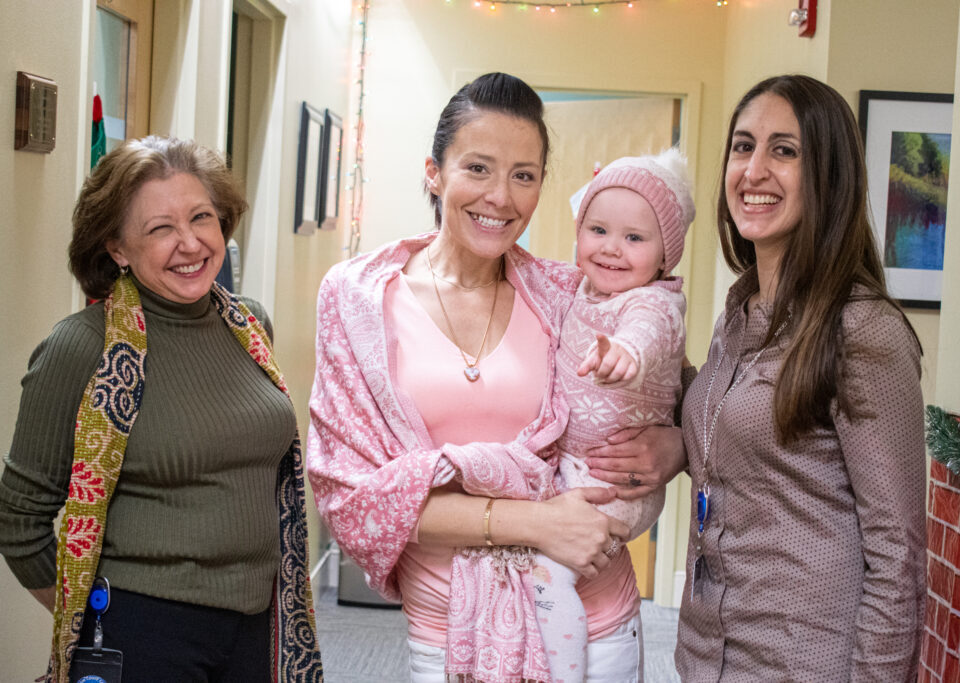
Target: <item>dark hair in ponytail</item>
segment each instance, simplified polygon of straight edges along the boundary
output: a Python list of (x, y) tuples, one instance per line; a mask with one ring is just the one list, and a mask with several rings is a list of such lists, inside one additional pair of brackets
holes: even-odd
[[(549, 136), (543, 116), (543, 103), (535, 91), (524, 81), (508, 74), (496, 72), (483, 75), (462, 87), (450, 100), (442, 111), (435, 131), (431, 155), (436, 167), (442, 167), (447, 149), (453, 141), (458, 131), (482, 111), (489, 111), (511, 115), (535, 124), (542, 140), (542, 166), (545, 170), (549, 149)], [(435, 224), (439, 228), (441, 220), (440, 198), (427, 191), (430, 201), (435, 213)]]

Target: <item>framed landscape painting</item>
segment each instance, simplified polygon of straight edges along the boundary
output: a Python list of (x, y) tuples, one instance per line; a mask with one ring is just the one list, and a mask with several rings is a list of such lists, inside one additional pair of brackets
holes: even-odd
[(949, 94), (862, 90), (860, 94), (859, 121), (865, 147), (869, 200), (875, 234), (880, 247), (889, 292), (905, 307), (940, 308), (948, 188), (953, 96)]

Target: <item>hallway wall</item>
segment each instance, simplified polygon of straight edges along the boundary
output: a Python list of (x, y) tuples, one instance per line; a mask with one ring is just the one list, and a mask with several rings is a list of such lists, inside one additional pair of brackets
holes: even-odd
[[(726, 47), (723, 127), (739, 98), (755, 83), (770, 75), (794, 72), (804, 73), (825, 81), (838, 90), (857, 115), (860, 89), (929, 92), (953, 92), (955, 52), (957, 47), (956, 25), (960, 0), (928, 0), (920, 13), (913, 5), (895, 0), (876, 0), (866, 12), (863, 4), (852, 0), (819, 0), (816, 35), (810, 39), (797, 37), (797, 28), (786, 26), (786, 17), (793, 3), (786, 0), (768, 3), (738, 3), (730, 5)], [(926, 401), (935, 397), (941, 315), (938, 311), (912, 309), (906, 312), (924, 347), (922, 385)], [(713, 291), (715, 316), (721, 311), (727, 289), (734, 279), (717, 251), (717, 282)]]
[[(947, 216), (944, 262), (953, 266), (945, 270), (943, 283), (944, 293), (940, 315), (939, 345), (948, 350), (960, 337), (960, 212), (955, 211)], [(950, 412), (960, 415), (960, 353), (943, 353), (938, 359), (935, 403)], [(948, 189), (948, 205), (960, 206), (960, 183), (955, 183)], [(953, 110), (952, 140), (960, 140), (960, 107), (955, 106)], [(960, 92), (960, 45), (957, 45), (953, 91)], [(951, 155), (951, 176), (960, 177), (960, 155)]]
[[(276, 250), (276, 293), (273, 312), (278, 360), (283, 371), (297, 412), (301, 438), (305, 446), (309, 422), (308, 403), (315, 368), (316, 296), (320, 283), (328, 268), (346, 256), (342, 249), (349, 220), (346, 204), (347, 183), (341, 178), (341, 205), (337, 230), (319, 231), (311, 236), (295, 235), (293, 231), (295, 189), (301, 101), (305, 100), (319, 109), (328, 108), (343, 118), (344, 148), (348, 150), (353, 121), (350, 110), (350, 78), (352, 19), (350, 0), (327, 1), (321, 2), (287, 2), (284, 74), (285, 93), (282, 99), (282, 154), (273, 181), (279, 184), (278, 205), (271, 219), (278, 223)], [(330, 537), (320, 522), (312, 496), (308, 490), (307, 505), (311, 562), (318, 562)]]
[[(366, 151), (367, 171), (363, 249), (368, 250), (393, 239), (432, 229), (432, 218), (422, 193), (423, 161), (429, 152), (437, 116), (453, 92), (473, 77), (489, 71), (501, 70), (518, 75), (535, 87), (630, 92), (682, 93), (695, 92), (699, 99), (699, 118), (688, 133), (693, 146), (686, 153), (701, 160), (695, 178), (697, 206), (711, 203), (718, 150), (716, 123), (721, 114), (724, 42), (728, 11), (703, 0), (681, 0), (605, 6), (595, 15), (587, 8), (561, 8), (556, 14), (504, 5), (494, 11), (462, 1), (445, 3), (441, 0), (384, 0), (370, 5)], [(702, 360), (713, 324), (708, 318), (713, 277), (700, 275), (712, 270), (714, 251), (709, 212), (700, 215), (691, 230), (680, 272), (687, 277), (692, 358)]]
[[(786, 71), (807, 72), (836, 86), (856, 110), (858, 89), (954, 91), (959, 0), (925, 0), (922, 12), (899, 0), (874, 0), (868, 16), (857, 0), (820, 0), (817, 37), (800, 39), (785, 18), (795, 0), (738, 0), (721, 9), (704, 0), (648, 0), (633, 7), (605, 6), (598, 16), (576, 7), (550, 15), (503, 5), (494, 13), (464, 0), (371, 0), (366, 88), (366, 176), (363, 250), (432, 227), (432, 218), (420, 188), (436, 116), (455, 88), (489, 69), (515, 72), (536, 86), (640, 92), (693, 93), (698, 112), (688, 153), (697, 156), (696, 199), (699, 212), (680, 271), (688, 277), (690, 359), (703, 362), (717, 306), (726, 291), (725, 266), (718, 266), (712, 213), (727, 116), (740, 94), (763, 76)], [(0, 107), (0, 129), (13, 129), (12, 97), (17, 69), (53, 78), (59, 85), (57, 147), (48, 156), (16, 151), (0, 144), (0, 185), (9, 191), (0, 207), (0, 288), (8, 305), (9, 324), (0, 334), (0, 454), (10, 447), (22, 376), (30, 353), (55, 322), (80, 306), (81, 299), (65, 267), (71, 208), (88, 167), (90, 82), (86, 67), (96, 0), (16, 2), (0, 2), (0, 60), (9, 106)], [(292, 233), (294, 192), (300, 101), (332, 109), (343, 117), (345, 162), (352, 161), (356, 5), (348, 0), (250, 0), (276, 18), (268, 53), (258, 55), (259, 68), (276, 68), (276, 78), (258, 101), (263, 140), (248, 187), (259, 196), (254, 226), (271, 234), (250, 250), (262, 256), (255, 288), (274, 319), (279, 360), (291, 389), (303, 436), (308, 423), (307, 402), (313, 375), (314, 301), (317, 287), (328, 267), (343, 256), (348, 178), (344, 178), (339, 229), (306, 237)], [(154, 115), (163, 130), (223, 146), (225, 23), (231, 0), (161, 0), (168, 33), (155, 66)], [(0, 680), (32, 680), (44, 666), (51, 620), (0, 564), (4, 612), (0, 622)], [(960, 214), (950, 213), (943, 312), (910, 312), (926, 349), (924, 393), (954, 411), (960, 410), (956, 391), (957, 361), (937, 356), (939, 340), (956, 338), (958, 270), (956, 229)], [(680, 482), (673, 487), (660, 548), (682, 567), (689, 494)], [(312, 514), (311, 555), (315, 562), (327, 538)]]
[[(960, 13), (960, 0), (925, 0), (922, 11), (913, 5), (892, 0), (874, 0), (870, 12), (861, 11), (863, 6), (853, 0), (833, 0), (827, 81), (844, 96), (854, 111), (858, 112), (860, 90), (954, 93), (957, 41), (957, 24)], [(933, 402), (936, 397), (941, 315), (939, 310), (910, 309), (907, 314), (919, 337), (924, 349), (922, 386), (925, 402)], [(944, 258), (945, 270), (958, 267), (958, 263)], [(958, 204), (954, 203), (948, 217), (956, 217)]]
[[(0, 187), (4, 188), (4, 201), (0, 203), (0, 290), (6, 305), (7, 322), (0, 331), (0, 346), (5, 351), (0, 366), (0, 453), (5, 454), (11, 443), (19, 398), (19, 381), (26, 369), (28, 357), (38, 342), (49, 334), (54, 323), (74, 310), (80, 294), (66, 268), (66, 250), (70, 235), (72, 206), (86, 173), (89, 157), (89, 116), (86, 103), (87, 59), (93, 16), (93, 3), (44, 0), (30, 4), (29, 11), (16, 11), (11, 2), (0, 3), (0, 76), (3, 91), (0, 124), (6, 139), (0, 147)], [(28, 681), (43, 673), (52, 634), (52, 619), (14, 579), (5, 563), (0, 563), (0, 593), (3, 605), (0, 621), (0, 681)], [(18, 69), (54, 80), (58, 84), (56, 146), (48, 155), (13, 150), (15, 77)]]
[[(0, 453), (5, 453), (11, 443), (19, 397), (19, 383), (32, 350), (50, 331), (54, 323), (80, 307), (82, 300), (65, 265), (72, 207), (89, 167), (89, 111), (92, 92), (86, 59), (93, 36), (94, 0), (64, 3), (57, 0), (40, 0), (30, 3), (0, 2), (0, 67), (4, 73), (6, 107), (0, 107), (0, 126), (9, 133), (14, 129), (13, 96), (17, 69), (54, 79), (58, 83), (57, 144), (51, 155), (15, 152), (10, 145), (0, 145), (0, 183), (8, 192), (0, 210), (0, 288), (7, 302), (9, 323), (0, 334), (5, 356), (0, 364)], [(292, 234), (300, 101), (331, 108), (347, 121), (352, 5), (348, 0), (336, 2), (297, 2), (293, 0), (256, 0), (247, 4), (261, 11), (260, 44), (270, 46), (256, 55), (255, 69), (274, 71), (260, 77), (263, 86), (252, 106), (253, 132), (262, 145), (252, 151), (254, 173), (247, 180), (254, 234), (269, 236), (250, 248), (259, 274), (252, 284), (273, 318), (279, 363), (284, 370), (304, 436), (308, 422), (307, 403), (313, 372), (314, 305), (317, 287), (327, 268), (341, 257), (341, 229), (304, 237)], [(225, 141), (231, 0), (165, 0), (157, 5), (151, 132), (194, 138), (222, 150)], [(0, 562), (0, 591), (4, 595), (0, 632), (0, 681), (34, 680), (45, 668), (52, 628), (50, 616), (20, 587), (4, 563)], [(325, 537), (309, 497), (311, 559), (318, 559), (318, 542)]]

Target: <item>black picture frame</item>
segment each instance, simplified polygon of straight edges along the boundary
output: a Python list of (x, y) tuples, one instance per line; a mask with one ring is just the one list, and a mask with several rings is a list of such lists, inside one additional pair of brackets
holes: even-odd
[[(952, 94), (893, 91), (861, 90), (859, 100), (859, 125), (864, 147), (872, 224), (879, 247), (890, 295), (906, 308), (940, 309), (942, 283), (943, 237), (946, 220), (946, 176), (941, 187), (934, 174), (926, 170), (930, 165), (924, 161), (923, 178), (919, 169), (905, 169), (896, 162), (908, 136), (934, 150), (946, 146), (949, 159), (949, 139), (952, 128)], [(910, 231), (922, 233), (919, 222), (904, 228), (904, 219), (916, 214), (921, 203), (926, 229), (935, 229), (911, 244)], [(926, 200), (917, 199), (923, 187), (930, 188)], [(901, 188), (913, 183), (919, 189), (906, 192)], [(935, 265), (938, 254), (941, 265), (938, 270)], [(909, 254), (912, 259), (902, 258), (902, 254)], [(943, 227), (935, 223), (942, 218)]]
[(318, 204), (318, 221), (320, 229), (331, 230), (336, 228), (339, 213), (343, 131), (341, 117), (327, 109), (324, 111), (323, 142), (321, 153), (322, 164), (320, 175), (320, 192)]
[(294, 220), (294, 233), (308, 236), (317, 230), (321, 217), (320, 209), (323, 168), (324, 113), (304, 101), (301, 108)]

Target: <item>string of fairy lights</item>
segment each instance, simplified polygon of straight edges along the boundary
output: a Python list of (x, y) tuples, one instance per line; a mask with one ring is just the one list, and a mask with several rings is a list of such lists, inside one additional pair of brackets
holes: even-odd
[[(524, 12), (529, 11), (555, 14), (560, 10), (589, 8), (595, 14), (600, 14), (602, 6), (613, 5), (625, 5), (627, 9), (633, 9), (642, 0), (576, 0), (557, 2), (548, 1), (544, 2), (532, 2), (528, 0), (468, 0), (476, 8), (485, 8), (490, 11), (496, 12), (499, 7), (509, 5), (515, 6), (518, 11)], [(721, 7), (728, 5), (728, 0), (715, 0), (716, 6)], [(455, 0), (445, 0), (446, 4), (454, 4)]]
[[(363, 186), (367, 181), (364, 171), (364, 148), (363, 144), (364, 126), (365, 76), (368, 52), (367, 46), (370, 0), (362, 0), (357, 6), (359, 13), (358, 26), (360, 34), (359, 39), (360, 46), (358, 64), (356, 117), (353, 129), (354, 135), (353, 165), (347, 174), (350, 180), (349, 191), (350, 223), (347, 243), (344, 248), (350, 258), (357, 255), (360, 247), (363, 204)], [(466, 0), (476, 8), (497, 11), (499, 7), (510, 5), (515, 6), (518, 11), (544, 12), (554, 14), (561, 10), (590, 8), (594, 14), (599, 14), (602, 6), (613, 5), (625, 5), (627, 9), (632, 9), (643, 0), (572, 0), (568, 2), (531, 2), (523, 0)], [(727, 6), (729, 0), (712, 0), (719, 7)], [(444, 0), (449, 5), (459, 0)]]
[(349, 257), (357, 256), (360, 247), (363, 200), (363, 186), (366, 181), (363, 164), (364, 158), (363, 136), (364, 132), (365, 77), (367, 54), (367, 31), (370, 3), (364, 0), (358, 7), (361, 16), (358, 21), (360, 33), (360, 49), (358, 65), (356, 120), (354, 126), (354, 162), (352, 168), (348, 173), (350, 180), (349, 190), (350, 224), (347, 244), (345, 248)]

